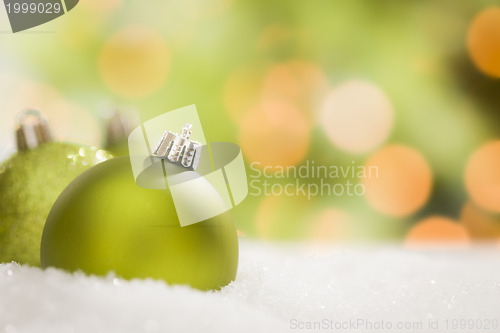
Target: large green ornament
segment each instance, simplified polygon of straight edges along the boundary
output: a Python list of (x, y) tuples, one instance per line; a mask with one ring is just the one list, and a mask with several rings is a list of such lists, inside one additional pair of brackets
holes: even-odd
[[(106, 159), (112, 157), (107, 152), (93, 148), (80, 145), (52, 141), (48, 129), (38, 113), (31, 111), (22, 118), (32, 124), (22, 124), (17, 132), (18, 146), (19, 152), (15, 154), (0, 166), (0, 262), (6, 262), (15, 261), (22, 264), (40, 266), (40, 242), (45, 221), (54, 202), (67, 185), (78, 175), (92, 166)], [(27, 141), (32, 141), (30, 147)]]
[[(43, 236), (41, 250), (41, 267), (53, 266), (71, 271), (81, 270), (90, 274), (105, 275), (111, 271), (123, 278), (147, 278), (162, 279), (171, 284), (187, 284), (193, 287), (204, 290), (217, 289), (226, 285), (235, 279), (238, 263), (238, 240), (233, 220), (229, 212), (192, 225), (181, 227), (179, 222), (170, 191), (140, 188), (135, 182), (128, 157), (118, 157), (95, 166), (78, 177), (64, 190), (53, 207), (47, 220)], [(202, 209), (203, 205), (219, 204), (220, 197), (214, 196), (211, 202), (202, 203), (192, 209)], [(207, 181), (205, 186), (212, 186)]]

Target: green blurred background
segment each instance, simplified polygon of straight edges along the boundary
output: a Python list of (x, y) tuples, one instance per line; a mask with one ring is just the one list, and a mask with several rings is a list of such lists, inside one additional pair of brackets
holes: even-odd
[[(57, 139), (101, 146), (106, 142), (104, 114), (109, 108), (136, 109), (142, 122), (182, 106), (196, 104), (208, 141), (236, 141), (242, 148), (250, 175), (257, 174), (248, 166), (253, 162), (274, 167), (300, 166), (312, 161), (318, 166), (378, 165), (381, 177), (370, 180), (347, 177), (352, 182), (366, 185), (365, 196), (251, 195), (232, 211), (242, 236), (284, 240), (353, 241), (392, 241), (409, 243), (431, 240), (465, 244), (470, 240), (499, 242), (500, 232), (500, 150), (498, 140), (500, 128), (500, 59), (500, 21), (500, 13), (495, 1), (368, 1), (282, 1), (194, 0), (180, 1), (82, 0), (75, 9), (53, 22), (12, 35), (5, 12), (0, 12), (0, 156), (1, 160), (14, 152), (14, 116), (25, 108), (37, 108), (46, 115)], [(295, 179), (259, 178), (277, 184), (295, 183)], [(300, 184), (318, 183), (318, 179), (299, 179)], [(328, 180), (334, 183), (347, 179)]]

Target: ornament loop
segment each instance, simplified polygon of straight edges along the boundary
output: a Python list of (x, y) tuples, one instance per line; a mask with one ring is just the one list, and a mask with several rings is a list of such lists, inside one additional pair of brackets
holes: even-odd
[(31, 109), (22, 112), (18, 115), (17, 122), (18, 126), (16, 130), (16, 142), (18, 150), (21, 151), (32, 149), (42, 144), (53, 140), (50, 129), (45, 119), (39, 111)]
[(104, 121), (106, 129), (106, 139), (105, 146), (108, 147), (117, 146), (123, 143), (126, 143), (128, 136), (133, 129), (139, 125), (140, 121), (136, 110), (132, 107), (125, 106), (105, 105), (100, 112), (100, 118)]
[(180, 164), (184, 167), (194, 170), (198, 168), (201, 155), (202, 144), (198, 142), (190, 139), (192, 132), (192, 124), (186, 123), (182, 129), (180, 135), (170, 131), (165, 131), (162, 137), (154, 150), (153, 154), (159, 158), (167, 160), (172, 163), (176, 163)]

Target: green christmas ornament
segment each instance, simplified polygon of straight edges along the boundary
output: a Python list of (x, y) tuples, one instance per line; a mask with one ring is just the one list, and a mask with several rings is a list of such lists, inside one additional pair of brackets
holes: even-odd
[[(129, 157), (118, 157), (100, 164), (83, 173), (72, 182), (59, 197), (48, 216), (43, 235), (41, 249), (41, 260), (42, 268), (52, 266), (71, 271), (81, 270), (90, 274), (105, 275), (111, 271), (123, 278), (147, 278), (162, 279), (171, 284), (186, 284), (202, 290), (219, 289), (235, 279), (238, 263), (238, 242), (236, 230), (231, 215), (227, 212), (195, 224), (181, 227), (170, 191), (163, 189), (146, 189), (138, 186), (135, 182), (130, 163)], [(221, 198), (213, 195), (208, 201), (192, 207), (192, 209), (203, 209), (204, 205), (219, 205)], [(182, 177), (197, 176), (194, 171), (182, 172)], [(212, 186), (207, 181), (199, 186)]]
[(0, 262), (7, 262), (14, 261), (35, 266), (40, 266), (39, 252), (42, 233), (45, 221), (53, 204), (59, 195), (72, 180), (83, 171), (104, 160), (111, 157), (107, 152), (86, 146), (52, 141), (50, 131), (45, 121), (37, 111), (29, 111), (22, 114), (19, 119), (19, 126), (16, 133), (18, 152), (3, 163), (0, 167)]

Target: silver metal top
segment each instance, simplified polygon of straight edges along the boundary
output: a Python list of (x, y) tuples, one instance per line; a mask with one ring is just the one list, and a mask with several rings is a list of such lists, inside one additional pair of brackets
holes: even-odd
[(198, 142), (190, 139), (192, 132), (192, 125), (188, 123), (182, 128), (180, 136), (179, 134), (169, 131), (165, 131), (162, 137), (158, 143), (153, 153), (157, 157), (167, 160), (172, 163), (176, 163), (181, 165), (186, 168), (194, 170), (198, 168), (201, 152), (202, 145)]
[(18, 151), (25, 151), (36, 147), (44, 143), (53, 141), (52, 135), (49, 127), (45, 119), (39, 111), (35, 110), (28, 110), (19, 114), (17, 121), (18, 122), (18, 126), (16, 130), (16, 142)]

